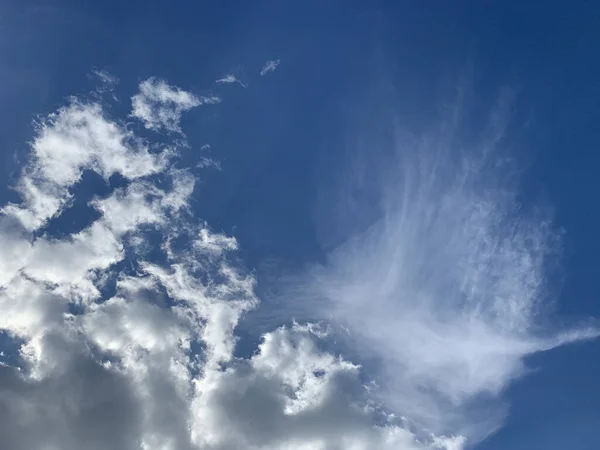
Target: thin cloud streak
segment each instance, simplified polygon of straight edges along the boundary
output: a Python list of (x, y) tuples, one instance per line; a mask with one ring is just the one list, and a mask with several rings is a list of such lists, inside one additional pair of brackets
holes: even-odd
[(265, 63), (260, 72), (260, 75), (263, 76), (267, 74), (276, 70), (280, 63), (280, 59), (275, 59), (277, 60), (270, 60)]
[(242, 87), (246, 88), (248, 84), (244, 82), (237, 77), (232, 73), (230, 73), (215, 81), (218, 84), (228, 84), (237, 83), (241, 85)]

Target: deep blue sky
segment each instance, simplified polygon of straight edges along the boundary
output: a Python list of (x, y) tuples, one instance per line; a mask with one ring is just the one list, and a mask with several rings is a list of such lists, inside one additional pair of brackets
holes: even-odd
[[(203, 173), (197, 197), (198, 214), (215, 228), (235, 235), (242, 245), (241, 260), (259, 274), (272, 264), (295, 267), (322, 257), (327, 225), (315, 223), (319, 192), (353, 121), (369, 121), (373, 109), (394, 109), (405, 123), (417, 130), (429, 122), (460, 80), (469, 79), (474, 93), (473, 127), (477, 126), (477, 108), (490, 103), (504, 86), (515, 90), (516, 150), (528, 164), (524, 198), (545, 199), (555, 207), (557, 224), (566, 230), (565, 279), (557, 311), (567, 320), (600, 315), (597, 283), (600, 273), (600, 209), (597, 205), (600, 182), (597, 173), (600, 160), (600, 6), (593, 1), (507, 2), (463, 1), (459, 2), (375, 1), (240, 1), (236, 2), (150, 1), (25, 1), (4, 1), (0, 7), (0, 129), (0, 174), (5, 181), (14, 180), (32, 132), (31, 120), (60, 106), (67, 96), (91, 90), (88, 74), (97, 67), (121, 78), (117, 93), (124, 93), (114, 114), (129, 110), (128, 97), (139, 81), (153, 75), (199, 93), (215, 88), (214, 80), (232, 70), (250, 80), (248, 90), (233, 84), (220, 92), (226, 101), (215, 110), (189, 113), (182, 122), (193, 148), (209, 142), (224, 170)], [(483, 449), (562, 449), (567, 445), (580, 450), (597, 449), (600, 426), (600, 342), (574, 345), (535, 357), (530, 363), (542, 369), (514, 385), (506, 395), (512, 407), (505, 427), (477, 448)], [(270, 77), (257, 77), (264, 60), (281, 58), (281, 66)], [(4, 182), (0, 191), (3, 204), (10, 194)]]

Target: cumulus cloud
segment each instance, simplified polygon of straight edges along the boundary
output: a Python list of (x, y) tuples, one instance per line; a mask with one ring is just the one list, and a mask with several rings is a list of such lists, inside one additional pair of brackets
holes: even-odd
[[(3, 418), (0, 428), (4, 447), (10, 450), (86, 449), (159, 450), (212, 449), (447, 449), (462, 448), (464, 437), (437, 435), (396, 418), (373, 394), (373, 387), (364, 385), (360, 366), (322, 348), (328, 333), (315, 325), (294, 323), (267, 332), (252, 357), (235, 357), (237, 325), (245, 313), (258, 306), (254, 277), (232, 264), (229, 255), (239, 249), (236, 239), (214, 231), (190, 213), (189, 202), (196, 181), (188, 171), (171, 166), (172, 157), (178, 150), (175, 144), (164, 150), (149, 149), (141, 138), (103, 112), (102, 105), (75, 100), (37, 125), (29, 163), (23, 170), (17, 187), (23, 201), (3, 207), (0, 217), (0, 327), (19, 348), (0, 365), (0, 408)], [(133, 103), (134, 115), (156, 131), (179, 131), (180, 114), (204, 101), (165, 83), (152, 79), (142, 83)], [(116, 173), (123, 176), (126, 184), (105, 195), (88, 198), (98, 217), (78, 232), (61, 234), (52, 220), (68, 209), (74, 187), (87, 169), (107, 178)]]
[(119, 174), (128, 179), (135, 179), (159, 172), (165, 169), (169, 155), (168, 148), (158, 153), (150, 151), (144, 142), (123, 126), (107, 119), (99, 103), (87, 103), (75, 99), (68, 105), (53, 113), (36, 125), (37, 134), (31, 146), (31, 158), (16, 187), (23, 200), (22, 204), (9, 204), (3, 208), (3, 212), (19, 219), (26, 229), (33, 230), (55, 215), (67, 204), (70, 197), (69, 188), (79, 181), (84, 170), (92, 170), (107, 179), (114, 174)]
[(162, 130), (181, 133), (181, 129), (179, 123), (183, 112), (187, 111), (202, 104), (215, 104), (220, 102), (219, 98), (215, 96), (207, 96), (197, 97), (191, 93), (170, 85), (163, 80), (159, 80), (155, 78), (151, 78), (142, 82), (139, 87), (140, 91), (132, 97), (132, 116), (141, 120), (144, 124), (146, 128), (157, 131)]
[(260, 72), (260, 75), (263, 76), (269, 73), (274, 71), (278, 67), (280, 63), (280, 62), (279, 58), (275, 60), (270, 60), (265, 63)]

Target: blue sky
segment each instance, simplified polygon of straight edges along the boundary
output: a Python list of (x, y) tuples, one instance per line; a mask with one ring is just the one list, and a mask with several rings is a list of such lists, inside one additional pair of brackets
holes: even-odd
[(1, 337), (0, 407), (16, 417), (28, 408), (39, 411), (0, 425), (10, 449), (37, 449), (46, 441), (58, 448), (215, 448), (550, 449), (596, 449), (600, 422), (598, 295), (600, 209), (596, 208), (600, 81), (600, 9), (591, 2), (417, 2), (282, 2), (40, 1), (4, 1), (0, 9), (0, 141), (2, 275), (0, 279)]

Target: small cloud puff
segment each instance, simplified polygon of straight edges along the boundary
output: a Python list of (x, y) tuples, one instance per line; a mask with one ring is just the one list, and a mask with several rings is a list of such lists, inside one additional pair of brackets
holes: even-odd
[(213, 104), (220, 103), (220, 98), (213, 96), (206, 96), (198, 97), (177, 87), (171, 86), (164, 81), (151, 78), (140, 83), (139, 88), (139, 93), (132, 97), (132, 116), (141, 120), (144, 124), (146, 128), (157, 131), (164, 130), (182, 134), (180, 126), (180, 121), (182, 113), (203, 104)]
[(265, 63), (260, 72), (260, 75), (263, 76), (270, 72), (273, 72), (278, 67), (280, 63), (280, 62), (279, 58), (275, 60), (270, 60)]

